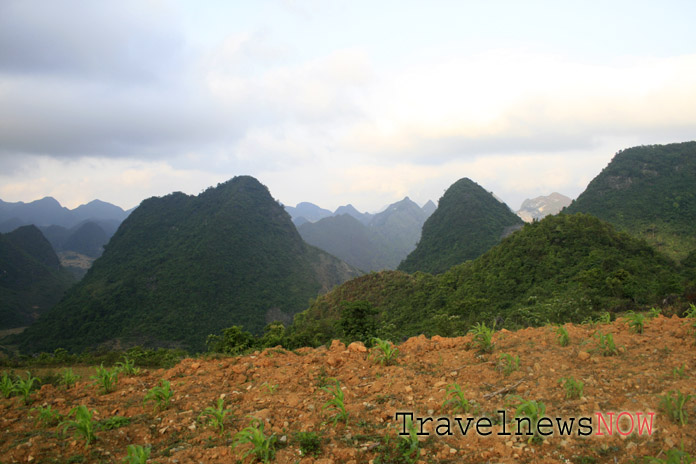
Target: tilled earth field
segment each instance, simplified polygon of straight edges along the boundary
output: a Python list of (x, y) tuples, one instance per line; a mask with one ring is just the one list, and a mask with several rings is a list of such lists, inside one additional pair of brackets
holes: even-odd
[[(103, 395), (92, 380), (82, 379), (69, 389), (47, 385), (32, 394), (29, 406), (18, 396), (0, 399), (0, 463), (123, 462), (129, 444), (151, 447), (150, 463), (204, 463), (255, 462), (250, 443), (234, 446), (236, 434), (253, 423), (262, 425), (266, 438), (274, 434), (275, 456), (268, 462), (289, 463), (447, 462), (456, 463), (569, 462), (573, 463), (646, 462), (645, 456), (666, 460), (671, 450), (680, 449), (696, 457), (696, 399), (664, 406), (665, 398), (696, 393), (696, 350), (692, 320), (660, 317), (648, 321), (642, 334), (632, 332), (624, 318), (608, 324), (565, 325), (571, 343), (560, 347), (555, 326), (494, 333), (492, 353), (481, 353), (471, 335), (458, 338), (414, 337), (399, 345), (393, 365), (379, 364), (377, 351), (355, 343), (347, 347), (335, 340), (329, 348), (286, 350), (279, 347), (239, 357), (186, 359), (169, 370), (145, 370), (137, 375), (120, 375), (114, 391)], [(64, 416), (81, 404), (93, 412), (96, 440), (89, 445), (72, 428), (38, 421), (38, 407), (50, 407)], [(515, 407), (526, 399), (545, 405), (539, 430), (548, 436), (530, 439), (524, 426), (516, 430)], [(155, 402), (144, 402), (146, 394), (163, 379), (168, 380), (174, 395), (166, 408), (158, 409)], [(201, 413), (222, 398), (229, 412), (221, 430), (213, 427)], [(332, 420), (338, 409), (325, 405), (334, 397), (329, 391), (335, 384), (338, 379), (348, 420)], [(416, 431), (423, 432), (417, 443), (401, 444), (398, 433), (404, 429), (408, 413), (413, 413)], [(599, 334), (612, 334), (617, 353), (606, 356), (599, 346)], [(583, 383), (582, 396), (569, 398), (564, 387), (568, 378)], [(457, 384), (470, 409), (459, 409), (452, 391)], [(572, 433), (560, 433), (559, 424), (573, 419)], [(678, 414), (680, 408), (688, 422), (680, 426)]]

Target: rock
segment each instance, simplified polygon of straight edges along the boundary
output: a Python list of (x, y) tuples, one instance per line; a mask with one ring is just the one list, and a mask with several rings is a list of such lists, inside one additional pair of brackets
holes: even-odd
[(339, 340), (332, 340), (331, 346), (330, 347), (330, 351), (342, 351), (346, 350), (346, 346)]
[(361, 353), (367, 352), (367, 349), (362, 342), (358, 341), (349, 344), (347, 349), (349, 350), (347, 351)]
[(590, 354), (589, 353), (584, 351), (580, 351), (578, 354), (578, 359), (582, 360), (586, 360), (590, 358)]

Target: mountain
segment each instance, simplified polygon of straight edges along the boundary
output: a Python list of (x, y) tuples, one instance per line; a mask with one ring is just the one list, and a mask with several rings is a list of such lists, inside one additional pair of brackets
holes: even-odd
[(428, 217), (438, 208), (432, 200), (428, 200), (428, 201), (422, 208), (427, 217)]
[(557, 192), (554, 192), (547, 196), (541, 196), (531, 199), (525, 199), (520, 208), (516, 213), (524, 222), (531, 222), (541, 219), (548, 215), (558, 214), (562, 209), (571, 203), (571, 199)]
[(387, 252), (388, 244), (383, 242), (371, 229), (352, 216), (347, 214), (337, 216), (327, 217), (313, 223), (308, 222), (298, 226), (298, 231), (305, 241), (341, 259), (352, 266), (365, 271), (382, 270), (389, 259)]
[(0, 234), (0, 329), (5, 329), (30, 325), (38, 315), (45, 312), (58, 302), (68, 288), (74, 283), (74, 279), (60, 265), (58, 258), (49, 243), (36, 226), (24, 226), (6, 234)]
[(241, 175), (193, 197), (177, 192), (164, 197), (147, 199), (125, 220), (87, 274), (52, 311), (42, 317), (19, 337), (20, 347), (23, 351), (52, 350), (59, 347), (77, 350), (98, 345), (115, 346), (178, 346), (193, 350), (203, 350), (206, 337), (234, 324), (258, 334), (268, 322), (291, 318), (293, 314), (305, 308), (309, 299), (358, 274), (352, 267), (304, 242), (283, 207), (273, 199), (267, 188), (251, 177)]
[(351, 203), (347, 205), (341, 206), (336, 209), (333, 215), (339, 215), (346, 214), (351, 216), (358, 220), (364, 224), (368, 224), (373, 216), (369, 213), (362, 213), (357, 210)]
[(490, 193), (468, 178), (463, 178), (451, 185), (439, 201), (437, 210), (431, 215), (423, 225), (421, 239), (416, 247), (397, 268), (406, 272), (422, 271), (436, 274), (441, 273), (453, 266), (478, 257), (500, 241), (503, 236), (523, 224), (522, 220), (518, 217), (503, 203), (499, 201)]
[(351, 303), (366, 305), (377, 310), (372, 325), (376, 327), (374, 335), (392, 340), (420, 334), (449, 336), (465, 334), (474, 323), (480, 322), (510, 329), (550, 323), (580, 322), (606, 311), (614, 312), (660, 305), (665, 298), (685, 294), (684, 279), (674, 261), (639, 239), (618, 231), (609, 224), (589, 215), (580, 214), (570, 215), (563, 214), (544, 218), (540, 221), (528, 224), (476, 259), (453, 267), (439, 275), (421, 273), (409, 274), (399, 271), (387, 271), (369, 274), (349, 281), (315, 300), (307, 311), (297, 315), (291, 329), (292, 337), (299, 343), (317, 344), (346, 336), (342, 331), (350, 314), (346, 309)]
[(55, 225), (67, 228), (71, 228), (87, 220), (101, 220), (122, 222), (129, 214), (119, 207), (99, 200), (94, 201), (71, 210), (60, 205), (58, 201), (51, 197), (47, 197), (29, 203), (19, 202), (15, 203), (5, 202), (0, 203), (0, 232), (7, 232), (19, 226), (33, 224), (40, 227)]
[(325, 218), (313, 223), (304, 223), (297, 228), (305, 241), (326, 251), (354, 266), (365, 271), (393, 269), (414, 249), (427, 215), (418, 205), (407, 197), (402, 200), (390, 205), (383, 211), (375, 215), (358, 213), (352, 206), (342, 207), (336, 211), (353, 211), (353, 214), (343, 214)]
[(285, 206), (285, 209), (292, 218), (294, 223), (299, 226), (295, 220), (300, 220), (300, 223), (305, 222), (315, 222), (321, 219), (332, 215), (331, 211), (321, 208), (313, 203), (305, 202), (300, 202), (295, 207)]
[(646, 240), (660, 250), (678, 259), (684, 258), (688, 253), (696, 248), (696, 162), (696, 141), (663, 145), (638, 146), (618, 152), (607, 166), (589, 184), (586, 189), (565, 211), (569, 213), (584, 212), (614, 224), (620, 229)]

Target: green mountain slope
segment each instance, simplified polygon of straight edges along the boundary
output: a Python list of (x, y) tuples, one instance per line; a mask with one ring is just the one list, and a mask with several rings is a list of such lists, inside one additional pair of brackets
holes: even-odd
[(510, 328), (554, 322), (580, 322), (601, 312), (633, 309), (660, 303), (664, 297), (684, 293), (684, 278), (672, 260), (652, 248), (643, 241), (616, 231), (612, 226), (588, 214), (550, 216), (538, 222), (528, 224), (477, 259), (454, 267), (442, 274), (435, 276), (419, 272), (411, 274), (395, 271), (366, 275), (345, 283), (315, 301), (308, 310), (296, 316), (292, 332), (297, 341), (308, 343), (321, 342), (344, 335), (340, 323), (346, 302), (366, 301), (376, 309), (377, 335), (395, 340), (421, 333), (447, 335), (463, 334), (475, 322), (496, 323)]
[(59, 260), (48, 241), (35, 226), (24, 226), (6, 234), (0, 234), (0, 329), (5, 329), (30, 325), (40, 314), (45, 312), (58, 302), (65, 292), (75, 282), (70, 274), (60, 266)]
[(236, 178), (193, 197), (181, 193), (145, 200), (123, 223), (82, 281), (56, 307), (21, 336), (21, 349), (28, 351), (49, 350), (59, 347), (78, 349), (96, 345), (125, 346), (136, 344), (151, 346), (179, 346), (195, 350), (203, 349), (207, 336), (232, 325), (241, 325), (253, 332), (259, 333), (267, 322), (290, 317), (307, 306), (307, 300), (358, 274), (353, 268), (303, 242), (283, 208), (255, 178), (245, 176)]
[(584, 212), (614, 224), (620, 229), (642, 238), (671, 256), (680, 259), (696, 248), (696, 141), (664, 145), (639, 146), (620, 151), (600, 174), (592, 180), (585, 190), (565, 211), (569, 213)]
[(495, 199), (490, 193), (468, 178), (463, 178), (451, 185), (438, 203), (438, 207), (423, 225), (421, 239), (416, 247), (397, 268), (406, 272), (422, 271), (436, 274), (441, 273), (453, 266), (478, 257), (500, 241), (506, 232), (522, 225), (523, 221), (504, 204)]

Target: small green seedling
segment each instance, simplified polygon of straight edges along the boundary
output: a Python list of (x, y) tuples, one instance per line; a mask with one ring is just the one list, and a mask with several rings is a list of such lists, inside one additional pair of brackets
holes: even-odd
[(321, 388), (332, 396), (332, 398), (324, 404), (322, 409), (332, 409), (337, 412), (329, 419), (335, 424), (339, 421), (347, 422), (348, 417), (348, 413), (345, 408), (344, 401), (344, 394), (340, 386), (338, 379), (331, 379), (335, 382), (333, 386), (326, 386)]
[(275, 457), (275, 450), (276, 436), (273, 434), (267, 438), (264, 432), (264, 422), (255, 418), (251, 420), (251, 425), (238, 432), (235, 436), (235, 440), (233, 444), (233, 449), (240, 445), (251, 444), (252, 448), (247, 451), (243, 456), (243, 458), (253, 454), (258, 462), (268, 463)]
[(682, 426), (687, 424), (688, 420), (688, 415), (684, 405), (695, 396), (688, 394), (684, 395), (679, 391), (672, 391), (667, 395), (660, 396), (660, 407), (667, 415), (671, 419)]
[(673, 368), (672, 374), (675, 379), (681, 379), (685, 377), (686, 376), (685, 365), (686, 364), (682, 364), (682, 366)]
[(407, 416), (405, 425), (408, 435), (399, 435), (399, 441), (397, 447), (401, 454), (401, 458), (407, 463), (411, 464), (417, 462), (419, 455), (419, 448), (420, 444), (418, 439), (417, 430), (411, 418)]
[(643, 333), (646, 318), (644, 314), (640, 313), (637, 313), (633, 311), (628, 311), (625, 316), (628, 322), (628, 324), (631, 330), (636, 333), (641, 334)]
[(661, 310), (657, 308), (653, 307), (649, 310), (648, 314), (648, 318), (653, 319), (659, 317), (661, 314)]
[(566, 377), (559, 379), (559, 383), (562, 383), (565, 390), (567, 399), (580, 399), (583, 395), (584, 383), (571, 377), (565, 378)]
[(15, 391), (15, 386), (13, 381), (11, 377), (8, 372), (4, 371), (0, 380), (0, 390), (5, 398), (10, 398)]
[(231, 413), (231, 409), (224, 409), (224, 398), (218, 398), (216, 404), (216, 408), (208, 407), (200, 414), (198, 419), (203, 422), (207, 417), (207, 423), (214, 428), (222, 435), (224, 432), (224, 423), (227, 416)]
[(315, 432), (301, 432), (296, 432), (295, 440), (298, 444), (300, 449), (300, 454), (303, 456), (319, 456), (321, 453), (321, 440), (319, 435)]
[(597, 341), (597, 351), (599, 351), (602, 356), (612, 356), (618, 354), (618, 350), (614, 342), (612, 333), (604, 334), (600, 331), (594, 334)]
[(262, 387), (265, 387), (268, 393), (272, 395), (276, 390), (278, 386), (278, 384), (270, 384), (266, 382), (265, 381), (262, 385)]
[(477, 346), (479, 351), (483, 353), (488, 353), (492, 352), (494, 348), (494, 344), (492, 341), (492, 337), (495, 331), (494, 326), (489, 328), (483, 323), (478, 323), (471, 329), (470, 329), (469, 333), (473, 334), (474, 342)]
[(123, 373), (127, 375), (136, 375), (140, 374), (141, 370), (140, 368), (135, 367), (135, 361), (125, 356), (124, 361), (116, 363), (116, 367), (118, 371)]
[[(543, 441), (543, 437), (538, 430), (538, 421), (544, 416), (546, 411), (546, 407), (544, 403), (540, 401), (530, 400), (525, 400), (518, 396), (514, 396), (521, 402), (517, 406), (514, 415), (514, 419), (523, 418), (519, 420), (520, 426), (525, 425), (528, 429), (528, 435), (532, 434), (528, 440), (528, 443), (536, 442), (538, 443)], [(523, 424), (526, 417), (527, 423)]]
[(653, 464), (690, 464), (696, 462), (696, 459), (684, 450), (684, 445), (682, 441), (681, 449), (673, 448), (667, 451), (664, 459), (657, 457), (648, 457), (646, 462)]
[(382, 365), (390, 365), (395, 364), (398, 354), (399, 350), (391, 342), (387, 340), (383, 340), (376, 337), (372, 339), (375, 344), (375, 350), (373, 354), (378, 363)]
[(82, 438), (86, 441), (85, 446), (88, 446), (96, 440), (96, 436), (94, 432), (95, 424), (92, 418), (95, 411), (90, 411), (85, 405), (81, 405), (74, 408), (68, 413), (68, 417), (73, 417), (75, 419), (63, 421), (61, 424), (65, 432), (68, 428), (73, 428), (74, 430), (75, 437)]
[(126, 426), (130, 424), (131, 420), (130, 418), (117, 415), (101, 421), (98, 424), (100, 430), (112, 430), (120, 428)]
[(31, 372), (27, 371), (27, 379), (18, 378), (14, 385), (13, 391), (19, 394), (23, 397), (24, 404), (27, 405), (31, 403), (31, 397), (30, 397), (33, 386), (35, 382), (39, 381), (39, 379), (31, 376)]
[(35, 419), (37, 423), (42, 425), (44, 427), (50, 427), (58, 424), (62, 419), (62, 415), (58, 412), (49, 405), (45, 407), (41, 406), (37, 408), (32, 408), (31, 410), (32, 412), (36, 411), (38, 414)]
[(122, 461), (122, 463), (127, 464), (146, 464), (151, 452), (151, 447), (144, 447), (140, 445), (127, 445), (127, 455)]
[(566, 328), (562, 326), (560, 326), (556, 328), (557, 340), (560, 346), (564, 347), (569, 345), (569, 341), (570, 341), (568, 332)]
[(173, 396), (173, 392), (171, 389), (170, 382), (161, 378), (160, 385), (154, 387), (145, 395), (144, 402), (145, 403), (153, 400), (156, 404), (156, 409), (163, 410), (168, 407)]
[(77, 381), (81, 376), (74, 374), (72, 368), (66, 368), (61, 371), (60, 378), (60, 382), (68, 389), (74, 386)]
[(472, 403), (466, 398), (459, 384), (455, 382), (455, 383), (449, 385), (447, 391), (447, 399), (443, 402), (442, 406), (443, 410), (446, 407), (451, 405), (454, 412), (468, 413), (472, 407)]
[(513, 372), (518, 370), (520, 362), (519, 356), (514, 356), (503, 352), (500, 356), (498, 367), (503, 373), (506, 376), (510, 375)]
[(118, 381), (118, 369), (114, 369), (111, 371), (107, 369), (101, 364), (96, 370), (96, 375), (89, 377), (95, 381), (93, 385), (101, 387), (102, 394), (107, 394), (115, 390), (115, 387)]

